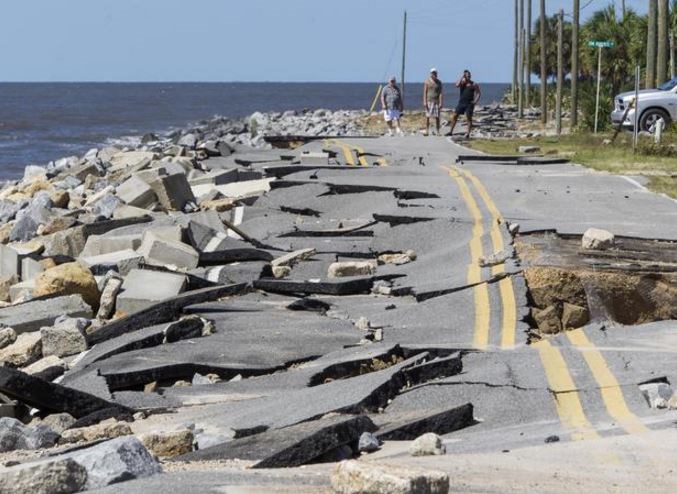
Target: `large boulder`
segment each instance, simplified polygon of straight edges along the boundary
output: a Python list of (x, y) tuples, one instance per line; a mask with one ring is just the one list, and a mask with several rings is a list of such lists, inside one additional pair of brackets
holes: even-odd
[(83, 265), (77, 262), (67, 263), (48, 269), (42, 273), (36, 278), (35, 285), (33, 292), (34, 296), (55, 295), (66, 295), (77, 294), (81, 295), (85, 302), (92, 307), (98, 307), (100, 298), (99, 290), (95, 279), (90, 270)]
[(601, 250), (610, 249), (615, 245), (615, 236), (610, 231), (594, 228), (589, 228), (584, 234), (582, 238), (582, 249)]

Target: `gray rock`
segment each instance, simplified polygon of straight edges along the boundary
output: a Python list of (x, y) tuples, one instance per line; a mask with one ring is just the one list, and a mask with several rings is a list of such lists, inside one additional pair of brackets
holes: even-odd
[(177, 142), (178, 146), (184, 146), (188, 148), (193, 149), (196, 147), (197, 143), (197, 138), (194, 134), (190, 133), (182, 136)]
[(668, 404), (673, 394), (671, 387), (667, 384), (662, 382), (641, 384), (639, 387), (648, 403), (651, 408), (660, 409), (668, 408)]
[(85, 333), (85, 328), (90, 324), (85, 318), (60, 318), (53, 327), (43, 327), (40, 331), (42, 339), (42, 352), (44, 356), (55, 355), (61, 357), (77, 354), (88, 349)]
[(446, 449), (442, 442), (441, 437), (434, 433), (426, 433), (414, 440), (410, 446), (409, 451), (411, 456), (421, 456), (442, 455), (446, 453)]
[(143, 180), (136, 176), (132, 176), (116, 188), (116, 196), (129, 205), (142, 208), (146, 208), (152, 205), (157, 199), (157, 198), (151, 187)]
[(0, 362), (7, 366), (14, 367), (22, 367), (33, 363), (40, 359), (42, 355), (42, 349), (40, 332), (27, 332), (19, 335), (14, 343), (0, 350)]
[(67, 413), (58, 413), (56, 414), (51, 414), (46, 417), (42, 420), (42, 424), (47, 426), (57, 433), (60, 434), (71, 427), (75, 424), (76, 420), (73, 416)]
[(122, 286), (123, 291), (117, 298), (117, 309), (125, 313), (130, 314), (148, 307), (159, 301), (176, 296), (184, 290), (186, 285), (186, 277), (178, 274), (144, 270), (133, 269), (127, 276)]
[(160, 203), (166, 210), (182, 211), (185, 205), (190, 202), (196, 203), (196, 200), (191, 189), (186, 176), (182, 173), (160, 176), (150, 183), (151, 187), (157, 196)]
[(79, 317), (92, 318), (92, 311), (90, 306), (86, 304), (80, 295), (69, 295), (42, 300), (33, 301), (19, 305), (0, 309), (0, 323), (13, 328), (18, 334), (27, 331), (36, 331), (45, 326), (51, 325), (58, 316), (65, 315), (72, 317)]
[(197, 267), (200, 257), (197, 251), (192, 247), (182, 242), (167, 238), (153, 231), (148, 231), (144, 234), (142, 243), (138, 250), (139, 254), (143, 255), (147, 263), (151, 264), (176, 266), (180, 268), (193, 269)]
[(605, 250), (613, 247), (615, 242), (615, 236), (610, 232), (605, 230), (594, 228), (589, 228), (584, 234), (582, 238), (582, 249), (601, 250)]
[(87, 472), (85, 468), (73, 460), (68, 458), (53, 459), (37, 463), (29, 463), (16, 466), (0, 471), (0, 494), (64, 494), (82, 491), (85, 487), (87, 480)]
[(116, 483), (138, 478), (148, 477), (162, 472), (161, 467), (137, 438), (132, 436), (127, 436), (114, 439), (95, 446), (71, 454), (70, 457), (87, 470), (87, 489), (99, 488)]
[(538, 146), (530, 145), (527, 145), (523, 146), (519, 146), (517, 151), (521, 154), (527, 154), (536, 153), (540, 151), (540, 147)]
[(0, 330), (0, 350), (8, 346), (16, 341), (17, 337), (16, 333), (13, 328), (9, 327), (2, 327)]
[(331, 278), (346, 277), (367, 275), (371, 275), (375, 273), (377, 268), (377, 262), (375, 261), (358, 261), (336, 262), (331, 264), (328, 269), (328, 277)]
[(7, 200), (0, 200), (0, 222), (4, 224), (12, 220), (16, 215), (24, 206), (28, 204), (28, 201), (25, 201), (17, 203)]
[(363, 432), (359, 439), (358, 446), (358, 451), (368, 453), (376, 451), (380, 448), (381, 444), (378, 438), (373, 434), (369, 432)]
[(92, 212), (98, 217), (102, 217), (108, 219), (112, 218), (114, 212), (123, 202), (116, 196), (111, 194), (107, 194), (95, 203), (92, 208)]
[(52, 447), (60, 436), (48, 426), (41, 424), (36, 427), (30, 427), (26, 426), (16, 419), (8, 417), (0, 417), (0, 452), (5, 452), (17, 450), (28, 450)]

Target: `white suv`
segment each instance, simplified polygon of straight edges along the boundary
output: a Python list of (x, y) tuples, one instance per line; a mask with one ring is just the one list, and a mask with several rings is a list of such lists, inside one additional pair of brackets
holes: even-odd
[[(667, 127), (677, 119), (677, 77), (654, 89), (640, 90), (639, 95), (639, 131), (649, 131), (653, 124), (663, 117)], [(611, 114), (611, 119), (614, 125), (621, 124), (625, 127), (633, 127), (635, 120), (635, 108), (631, 108), (626, 115), (626, 111), (635, 96), (634, 91), (619, 94), (614, 99), (614, 109)]]

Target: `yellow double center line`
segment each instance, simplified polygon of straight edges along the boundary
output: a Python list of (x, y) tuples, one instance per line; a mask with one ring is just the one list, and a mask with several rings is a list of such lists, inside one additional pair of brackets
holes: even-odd
[[(505, 249), (500, 227), (503, 218), (481, 181), (470, 172), (453, 167), (447, 170), (457, 183), (462, 197), (467, 206), (473, 221), (472, 236), (470, 243), (471, 263), (468, 268), (468, 284), (474, 285), (475, 321), (473, 344), (477, 349), (485, 349), (488, 345), (490, 326), (490, 304), (487, 284), (482, 282), (479, 260), (483, 256), (482, 238), (485, 232), (484, 218), (467, 182), (472, 184), (491, 215), (490, 235), (494, 252), (499, 252)], [(561, 351), (548, 341), (542, 341), (533, 345), (538, 351), (550, 388), (553, 392), (556, 409), (563, 425), (572, 431), (572, 438), (576, 440), (599, 438), (598, 433), (586, 416), (579, 393)], [(643, 432), (648, 428), (628, 408), (619, 384), (603, 357), (582, 329), (567, 332), (567, 339), (582, 355), (599, 387), (602, 399), (609, 414), (628, 434)], [(498, 282), (502, 306), (502, 331), (501, 344), (502, 348), (514, 347), (517, 315), (514, 289), (511, 278), (505, 277)], [(505, 267), (502, 263), (492, 268), (492, 275), (505, 273)]]
[[(472, 183), (491, 215), (491, 222), (490, 235), (494, 252), (500, 252), (505, 248), (500, 228), (501, 216), (496, 206), (484, 187), (477, 177), (466, 171), (461, 172), (453, 166), (449, 171), (449, 175), (456, 181), (463, 199), (467, 206), (473, 221), (472, 235), (470, 243), (471, 262), (468, 268), (467, 283), (474, 286), (475, 320), (473, 343), (475, 348), (484, 349), (488, 347), (491, 317), (488, 285), (482, 281), (482, 269), (480, 265), (480, 259), (483, 255), (482, 239), (484, 235), (484, 217), (468, 185), (466, 178)], [(517, 313), (513, 286), (511, 278), (504, 278), (498, 282), (502, 306), (501, 347), (506, 348), (514, 348), (515, 340)], [(492, 267), (492, 274), (497, 275), (505, 272), (504, 263)]]
[[(356, 145), (351, 145), (340, 140), (336, 139), (328, 139), (324, 141), (325, 146), (335, 145), (341, 149), (346, 162), (350, 166), (356, 166), (359, 161), (360, 166), (369, 167), (369, 163), (364, 155), (365, 153), (364, 148)], [(387, 166), (387, 162), (384, 157), (380, 157), (376, 160), (379, 164), (379, 166)], [(353, 151), (357, 154), (357, 160), (356, 162), (356, 157)]]

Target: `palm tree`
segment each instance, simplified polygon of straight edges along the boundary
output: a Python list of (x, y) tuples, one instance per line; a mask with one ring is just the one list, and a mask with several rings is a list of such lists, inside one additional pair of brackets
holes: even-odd
[(647, 34), (647, 22), (645, 17), (637, 15), (633, 10), (628, 9), (622, 19), (617, 19), (615, 6), (613, 4), (602, 10), (595, 12), (582, 28), (581, 72), (589, 77), (596, 73), (597, 63), (597, 50), (586, 46), (588, 41), (597, 40), (612, 41), (615, 45), (611, 48), (604, 48), (601, 71), (603, 78), (611, 84), (613, 94), (619, 92), (622, 88), (631, 84), (635, 66), (642, 65), (645, 60), (645, 53)]
[[(530, 71), (536, 75), (540, 75), (540, 36), (536, 33), (540, 33), (540, 19), (537, 19), (534, 26), (531, 42), (530, 65)], [(564, 72), (565, 78), (571, 71), (571, 40), (572, 26), (571, 22), (565, 21), (563, 25), (564, 33), (563, 53), (564, 59)], [(551, 42), (546, 44), (546, 74), (548, 78), (554, 78), (557, 74), (557, 43)], [(558, 29), (558, 16), (554, 15), (546, 18), (545, 28), (546, 34), (546, 38), (550, 40), (556, 40)]]

